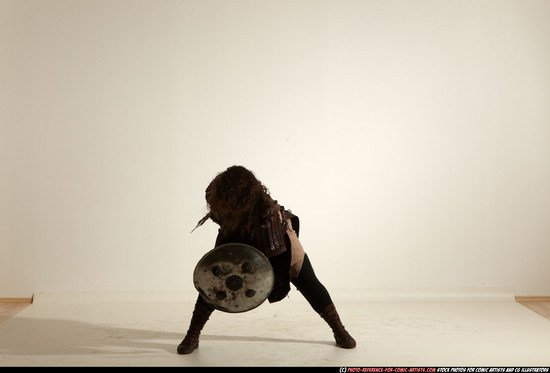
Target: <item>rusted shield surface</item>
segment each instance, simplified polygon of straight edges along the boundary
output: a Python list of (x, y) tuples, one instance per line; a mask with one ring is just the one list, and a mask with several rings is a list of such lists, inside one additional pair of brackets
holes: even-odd
[(219, 310), (232, 313), (244, 312), (256, 308), (264, 302), (272, 291), (274, 283), (274, 273), (271, 265), (266, 256), (257, 249), (249, 245), (238, 243), (227, 243), (219, 246), (206, 253), (196, 265), (193, 277), (195, 287), (207, 303)]

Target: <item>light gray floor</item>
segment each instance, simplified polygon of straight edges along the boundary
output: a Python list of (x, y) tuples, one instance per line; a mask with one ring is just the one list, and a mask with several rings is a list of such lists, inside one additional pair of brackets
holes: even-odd
[(34, 303), (0, 326), (0, 366), (332, 366), (337, 367), (406, 366), (550, 366), (550, 322), (509, 298), (499, 299), (424, 298), (420, 299), (368, 299), (359, 294), (340, 297), (335, 290), (332, 294), (344, 324), (357, 341), (357, 349), (347, 350), (335, 347), (331, 331), (322, 319), (314, 312), (297, 291), (292, 290), (289, 298), (274, 304), (265, 303), (252, 311), (236, 314), (215, 311), (203, 331), (199, 349), (189, 355), (177, 355), (176, 348), (188, 327), (196, 293), (153, 294), (131, 293), (79, 294), (43, 294), (36, 297)]

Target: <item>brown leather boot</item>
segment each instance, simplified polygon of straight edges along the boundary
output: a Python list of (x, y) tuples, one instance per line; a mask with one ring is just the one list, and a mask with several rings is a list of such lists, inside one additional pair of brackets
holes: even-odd
[(351, 349), (356, 347), (356, 342), (346, 330), (341, 322), (338, 314), (334, 305), (332, 303), (326, 307), (320, 315), (328, 324), (332, 330), (334, 335), (335, 340), (337, 345), (342, 348)]
[(189, 328), (185, 337), (182, 341), (177, 348), (178, 354), (188, 354), (192, 352), (199, 347), (199, 337), (202, 330), (209, 318), (214, 309), (214, 308), (198, 300), (195, 304), (195, 307), (192, 316)]

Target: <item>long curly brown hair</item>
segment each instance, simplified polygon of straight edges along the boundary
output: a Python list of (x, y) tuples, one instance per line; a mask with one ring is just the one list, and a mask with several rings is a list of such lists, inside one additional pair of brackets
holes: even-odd
[(277, 208), (276, 202), (272, 199), (268, 190), (256, 177), (254, 173), (242, 166), (234, 165), (217, 175), (206, 188), (205, 195), (210, 218), (219, 225), (223, 232), (230, 232), (249, 237), (253, 237), (259, 225), (264, 224), (266, 220)]

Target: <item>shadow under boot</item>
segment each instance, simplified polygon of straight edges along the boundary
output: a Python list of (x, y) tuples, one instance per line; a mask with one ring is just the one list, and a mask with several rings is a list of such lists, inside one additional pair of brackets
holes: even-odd
[(332, 303), (326, 307), (320, 315), (327, 323), (329, 325), (333, 332), (336, 343), (339, 347), (347, 349), (351, 349), (356, 347), (356, 342), (346, 330), (341, 321), (335, 307), (333, 303)]
[(185, 337), (179, 345), (178, 344), (177, 350), (178, 354), (188, 354), (192, 352), (199, 347), (199, 337), (202, 330), (204, 326), (208, 320), (214, 309), (214, 308), (202, 302), (197, 301), (194, 308), (189, 328)]

